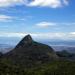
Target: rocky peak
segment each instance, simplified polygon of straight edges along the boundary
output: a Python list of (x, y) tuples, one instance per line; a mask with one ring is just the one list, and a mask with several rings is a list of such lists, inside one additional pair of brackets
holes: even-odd
[(19, 47), (28, 46), (32, 44), (33, 40), (31, 36), (32, 35), (26, 35), (19, 43), (16, 47), (18, 48)]
[(31, 36), (29, 35), (28, 35), (24, 37), (22, 41), (24, 44), (29, 44), (33, 42), (31, 41), (33, 41)]
[(24, 37), (23, 40), (23, 41), (27, 41), (28, 42), (32, 41), (32, 39), (31, 35), (28, 35)]

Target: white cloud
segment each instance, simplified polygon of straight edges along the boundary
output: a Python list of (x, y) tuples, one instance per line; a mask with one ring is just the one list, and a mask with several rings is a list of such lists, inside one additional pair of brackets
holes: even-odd
[(69, 35), (70, 33), (70, 37), (75, 38), (75, 32), (70, 32)]
[(20, 5), (22, 2), (22, 0), (0, 0), (0, 7), (6, 7), (16, 5)]
[(26, 5), (30, 6), (34, 6), (47, 7), (56, 8), (61, 7), (65, 5), (68, 5), (68, 0), (34, 0)]
[(0, 0), (0, 7), (7, 7), (17, 5), (21, 5), (30, 6), (34, 6), (47, 7), (56, 8), (61, 7), (65, 5), (68, 5), (69, 4), (68, 0), (31, 0), (33, 1), (25, 0)]
[[(58, 40), (56, 39), (61, 40), (75, 40), (75, 32), (64, 33), (62, 32), (51, 32), (53, 33), (49, 32), (51, 33), (31, 33), (30, 34), (33, 38), (35, 40), (49, 40), (53, 39)], [(21, 33), (9, 32), (0, 32), (0, 37), (15, 37), (22, 38), (28, 34), (30, 33)]]
[(15, 20), (20, 21), (25, 21), (27, 19), (25, 18), (17, 17), (6, 15), (0, 14), (0, 22), (11, 22)]
[(63, 37), (67, 34), (59, 32), (57, 33), (36, 33), (31, 35), (35, 38), (34, 39), (40, 40), (38, 39), (42, 40), (46, 40), (57, 39), (65, 39)]
[(0, 15), (0, 21), (3, 22), (7, 22), (5, 21), (9, 20), (13, 19), (13, 17), (6, 15)]
[(27, 34), (26, 33), (22, 33), (10, 32), (0, 32), (0, 37), (23, 37)]
[(70, 34), (75, 35), (75, 32), (71, 32)]
[(58, 29), (62, 28), (58, 26), (62, 25), (62, 27), (67, 26), (68, 27), (72, 26), (70, 27), (74, 27), (75, 23), (75, 22), (64, 22), (66, 23), (62, 22), (50, 22), (45, 21), (37, 23), (36, 22), (35, 26), (41, 28), (45, 28), (54, 27), (54, 29)]
[(34, 39), (40, 40), (38, 39), (43, 40), (53, 40), (51, 39), (56, 40), (58, 40), (56, 39), (61, 40), (75, 40), (75, 32), (64, 33), (62, 32), (51, 32), (53, 33), (49, 32), (51, 33), (39, 33), (33, 34), (31, 35), (35, 38)]
[(47, 28), (51, 26), (55, 26), (56, 24), (57, 23), (47, 22), (39, 22), (41, 23), (37, 23), (36, 26), (42, 28)]

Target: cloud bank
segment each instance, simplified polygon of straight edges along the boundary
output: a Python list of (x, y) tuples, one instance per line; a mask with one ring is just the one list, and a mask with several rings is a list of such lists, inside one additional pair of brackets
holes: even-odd
[(0, 0), (0, 7), (7, 7), (16, 5), (20, 5), (22, 1), (23, 0)]
[(18, 5), (23, 5), (31, 7), (39, 6), (40, 7), (45, 7), (56, 8), (64, 6), (66, 6), (70, 3), (69, 2), (68, 0), (31, 0), (33, 1), (25, 0), (0, 0), (0, 7), (8, 7)]
[(29, 6), (34, 6), (47, 7), (56, 8), (61, 7), (67, 5), (68, 5), (68, 0), (34, 0), (27, 5)]
[(53, 39), (58, 40), (56, 39), (63, 40), (75, 40), (75, 32), (64, 33), (62, 32), (57, 32), (53, 33), (55, 32), (51, 33), (52, 32), (48, 33), (21, 33), (9, 32), (11, 33), (7, 32), (0, 32), (0, 37), (15, 37), (22, 38), (28, 34), (30, 34), (34, 39), (41, 40), (49, 40)]

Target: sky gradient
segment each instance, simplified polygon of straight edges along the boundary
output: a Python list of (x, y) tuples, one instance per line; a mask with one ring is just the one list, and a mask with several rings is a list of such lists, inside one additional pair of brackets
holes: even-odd
[(0, 0), (0, 37), (22, 37), (26, 35), (26, 34), (30, 34), (37, 39), (38, 36), (41, 39), (57, 39), (70, 40), (74, 40), (75, 38), (75, 0), (11, 0), (13, 1), (9, 0)]

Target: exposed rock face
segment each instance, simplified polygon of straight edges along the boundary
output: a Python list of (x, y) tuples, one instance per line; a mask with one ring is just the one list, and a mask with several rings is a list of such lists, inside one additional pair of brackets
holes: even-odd
[(5, 58), (9, 59), (10, 60), (15, 64), (19, 64), (25, 66), (31, 66), (33, 64), (37, 64), (49, 62), (55, 60), (57, 60), (58, 57), (54, 51), (50, 46), (36, 42), (34, 41), (30, 35), (27, 35), (27, 36), (23, 38), (17, 46), (11, 51), (6, 54), (5, 53)]
[(28, 35), (24, 37), (15, 48), (17, 49), (18, 48), (26, 46), (30, 46), (31, 45), (33, 41), (31, 36), (29, 35)]

